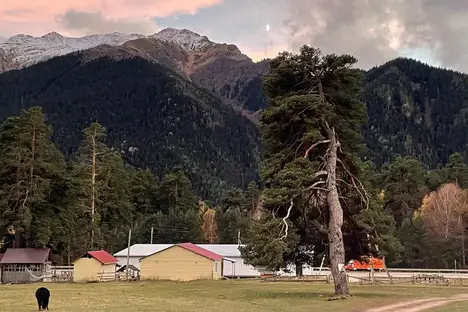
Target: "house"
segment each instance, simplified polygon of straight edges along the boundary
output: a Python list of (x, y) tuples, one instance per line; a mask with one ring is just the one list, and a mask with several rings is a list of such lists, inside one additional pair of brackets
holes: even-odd
[(96, 251), (90, 251), (85, 254), (81, 257), (73, 262), (74, 269), (73, 270), (73, 281), (78, 282), (97, 281), (101, 281), (116, 280), (116, 267), (118, 260), (106, 251), (104, 250), (98, 250)]
[[(220, 255), (223, 256), (223, 276), (233, 278), (247, 278), (260, 277), (260, 272), (259, 268), (255, 268), (251, 265), (245, 264), (240, 252), (239, 247), (244, 245), (232, 244), (196, 244), (200, 247)], [(137, 268), (140, 268), (139, 260), (144, 257), (170, 247), (175, 244), (135, 244), (130, 247), (129, 264), (133, 265)], [(114, 255), (118, 260), (120, 265), (125, 265), (127, 262), (127, 256), (128, 250), (127, 248), (114, 254)], [(290, 267), (291, 272), (287, 273), (281, 270), (281, 275), (292, 276), (296, 275), (294, 266)], [(308, 266), (304, 266), (303, 271), (303, 275), (312, 275), (312, 268)]]
[(184, 281), (207, 279), (212, 280), (221, 278), (222, 274), (223, 257), (217, 254), (191, 243), (184, 243), (174, 245), (146, 256), (140, 259), (140, 275), (141, 279), (165, 280)]
[(223, 256), (223, 276), (232, 278), (234, 277), (239, 278), (256, 277), (261, 275), (258, 270), (252, 266), (244, 263), (244, 261), (241, 256), (239, 245), (235, 244), (199, 244), (199, 246)]
[(2, 283), (27, 283), (43, 281), (44, 276), (48, 270), (48, 266), (51, 264), (50, 260), (51, 250), (48, 248), (8, 248), (0, 261), (1, 269), (1, 279)]

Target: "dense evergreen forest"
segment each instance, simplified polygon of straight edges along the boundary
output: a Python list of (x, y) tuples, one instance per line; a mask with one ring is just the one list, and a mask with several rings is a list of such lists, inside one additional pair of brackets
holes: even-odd
[(160, 179), (150, 171), (126, 165), (120, 152), (105, 145), (107, 130), (98, 123), (92, 123), (83, 131), (75, 152), (67, 160), (52, 141), (52, 128), (46, 122), (46, 118), (40, 107), (33, 107), (7, 119), (0, 127), (0, 225), (2, 231), (1, 251), (11, 247), (52, 247), (57, 263), (68, 263), (88, 250), (103, 248), (111, 252), (115, 252), (126, 246), (126, 237), (129, 229), (134, 230), (133, 241), (137, 243), (150, 243), (150, 227), (154, 227), (154, 242), (208, 242), (237, 243), (239, 231), (245, 232), (250, 224), (250, 215), (256, 205), (259, 195), (258, 185), (252, 181), (245, 191), (233, 188), (228, 190), (215, 209), (210, 201), (202, 201), (182, 168), (178, 167), (166, 171)]
[(438, 168), (448, 161), (449, 156), (455, 152), (464, 153), (468, 147), (468, 81), (468, 75), (448, 70), (432, 67), (417, 61), (409, 59), (400, 58), (373, 69), (366, 73), (363, 94), (363, 98), (367, 105), (369, 117), (369, 125), (365, 128), (364, 135), (369, 152), (368, 157), (374, 161), (379, 166), (390, 161), (396, 157), (409, 155), (417, 157), (428, 168)]
[[(373, 161), (376, 165), (380, 166), (399, 156), (411, 155), (421, 160), (426, 168), (439, 168), (448, 161), (449, 156), (455, 152), (463, 153), (467, 150), (468, 138), (464, 133), (468, 133), (468, 75), (450, 70), (436, 68), (412, 59), (399, 58), (364, 72), (364, 83), (361, 98), (367, 105), (369, 121), (363, 128), (363, 136), (368, 149), (362, 156)], [(255, 78), (234, 93), (245, 105), (246, 109), (254, 112), (265, 108), (267, 104), (264, 94), (260, 93), (261, 83), (259, 78)], [(226, 86), (227, 91), (232, 91)]]
[(246, 188), (249, 182), (258, 179), (259, 142), (258, 131), (254, 124), (221, 101), (161, 66), (141, 59), (130, 59), (118, 61), (108, 58), (85, 62), (80, 54), (76, 53), (53, 59), (22, 70), (9, 72), (0, 75), (0, 120), (19, 113), (22, 109), (34, 106), (41, 106), (54, 130), (53, 139), (67, 158), (75, 151), (81, 138), (81, 131), (96, 121), (106, 127), (108, 136), (107, 144), (122, 152), (126, 162), (137, 167), (149, 168), (158, 175), (175, 166), (182, 166), (186, 171), (199, 195), (216, 201), (231, 186)]
[[(365, 72), (357, 70), (346, 74), (353, 79), (347, 89), (333, 94), (334, 76), (324, 86), (342, 103), (339, 110), (307, 96), (306, 87), (296, 83), (305, 79), (300, 70), (289, 71), (295, 63), (284, 57), (271, 62), (286, 79), (267, 74), (263, 83), (259, 77), (235, 90), (220, 90), (241, 97), (253, 112), (273, 103), (264, 113), (258, 127), (231, 107), (164, 67), (138, 58), (119, 60), (104, 57), (86, 62), (78, 52), (20, 70), (0, 74), (0, 227), (2, 234), (1, 249), (24, 246), (49, 246), (54, 249), (55, 261), (66, 264), (87, 249), (104, 248), (113, 252), (125, 247), (128, 230), (132, 228), (134, 242), (148, 243), (153, 226), (155, 243), (237, 243), (239, 238), (252, 249), (247, 250), (249, 262), (278, 268), (290, 263), (312, 263), (318, 266), (329, 245), (320, 225), (328, 221), (319, 204), (305, 214), (295, 211), (290, 216), (290, 235), (287, 240), (272, 240), (274, 234), (283, 235), (284, 228), (278, 224), (288, 212), (291, 197), (306, 183), (311, 183), (307, 176), (323, 166), (313, 158), (328, 153), (324, 145), (309, 155), (306, 146), (326, 133), (314, 131), (323, 120), (337, 128), (343, 151), (338, 152), (339, 160), (347, 163), (336, 171), (347, 200), (340, 198), (345, 214), (343, 236), (347, 260), (369, 252), (386, 256), (388, 266), (409, 267), (453, 267), (454, 260), (466, 268), (466, 225), (468, 221), (468, 167), (465, 156), (467, 123), (464, 119), (468, 93), (468, 76), (406, 59), (398, 59)], [(308, 198), (295, 198), (298, 207), (309, 207)], [(260, 218), (259, 207), (268, 212)], [(316, 257), (310, 257), (310, 248), (316, 251)], [(260, 90), (264, 82), (266, 98)], [(266, 146), (261, 146), (260, 133)]]

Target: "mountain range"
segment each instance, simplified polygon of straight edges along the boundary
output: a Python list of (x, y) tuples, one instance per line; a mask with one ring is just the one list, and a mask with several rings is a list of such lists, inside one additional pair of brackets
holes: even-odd
[[(66, 38), (57, 33), (50, 33), (41, 37), (18, 35), (0, 42), (0, 116), (0, 120), (32, 105), (42, 105), (55, 131), (54, 140), (68, 156), (73, 152), (81, 138), (81, 130), (96, 119), (108, 128), (109, 143), (122, 151), (128, 163), (149, 167), (160, 174), (171, 166), (181, 165), (185, 167), (197, 190), (203, 197), (218, 198), (227, 186), (244, 187), (252, 180), (258, 179), (258, 163), (261, 152), (259, 135), (256, 123), (258, 115), (267, 104), (262, 91), (262, 80), (269, 68), (269, 60), (254, 62), (234, 45), (214, 42), (190, 30), (168, 28), (150, 36), (117, 33), (76, 38)], [(362, 130), (368, 151), (363, 156), (380, 166), (400, 155), (412, 155), (418, 158), (430, 169), (441, 166), (453, 152), (464, 152), (468, 147), (468, 76), (458, 72), (432, 67), (414, 60), (399, 58), (365, 72), (363, 99), (368, 106), (369, 124)]]
[(65, 55), (73, 52), (87, 50), (86, 54), (89, 59), (93, 59), (106, 55), (116, 58), (127, 58), (138, 57), (162, 64), (200, 87), (213, 92), (226, 103), (244, 111), (256, 111), (266, 104), (262, 102), (261, 89), (261, 77), (268, 72), (268, 61), (254, 62), (247, 56), (242, 53), (236, 45), (212, 42), (207, 37), (186, 29), (167, 28), (149, 36), (118, 33), (89, 35), (79, 38), (68, 38), (54, 32), (38, 37), (20, 34), (12, 37), (0, 43), (0, 72), (24, 68), (57, 56)]

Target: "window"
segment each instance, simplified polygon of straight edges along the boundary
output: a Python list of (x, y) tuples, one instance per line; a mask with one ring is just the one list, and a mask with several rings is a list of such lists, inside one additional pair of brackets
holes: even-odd
[(215, 273), (219, 272), (218, 271), (218, 263), (215, 263)]

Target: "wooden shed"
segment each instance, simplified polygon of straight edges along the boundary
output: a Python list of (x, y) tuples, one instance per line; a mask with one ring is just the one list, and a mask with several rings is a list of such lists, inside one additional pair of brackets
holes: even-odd
[(222, 274), (223, 257), (217, 254), (190, 243), (184, 243), (175, 245), (149, 255), (140, 259), (140, 279), (186, 281), (204, 279), (212, 280), (221, 278)]
[(99, 281), (107, 281), (116, 279), (116, 264), (119, 261), (106, 251), (104, 250), (100, 250), (96, 251), (90, 251), (72, 263), (74, 267), (73, 272), (73, 280), (76, 282)]
[(0, 261), (1, 269), (1, 279), (2, 283), (24, 283), (39, 282), (43, 280), (44, 276), (48, 269), (48, 265), (50, 265), (50, 256), (51, 250), (48, 248), (8, 248)]

